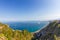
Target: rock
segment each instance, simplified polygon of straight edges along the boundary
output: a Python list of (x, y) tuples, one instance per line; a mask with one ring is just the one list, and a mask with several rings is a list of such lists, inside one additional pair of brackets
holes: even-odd
[[(51, 23), (44, 28), (38, 32), (36, 33), (34, 33), (34, 38), (31, 39), (33, 40), (37, 40), (35, 39), (40, 40), (60, 40), (55, 38), (60, 38), (60, 21), (58, 20), (54, 21), (50, 22)], [(56, 35), (56, 37), (53, 36)]]

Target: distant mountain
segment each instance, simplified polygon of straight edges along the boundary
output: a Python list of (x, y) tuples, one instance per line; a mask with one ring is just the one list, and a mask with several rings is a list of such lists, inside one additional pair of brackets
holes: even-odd
[(38, 32), (36, 33), (34, 33), (34, 38), (33, 36), (32, 40), (60, 40), (60, 21), (58, 20), (54, 20), (56, 21), (51, 21), (49, 25), (48, 25), (44, 28)]

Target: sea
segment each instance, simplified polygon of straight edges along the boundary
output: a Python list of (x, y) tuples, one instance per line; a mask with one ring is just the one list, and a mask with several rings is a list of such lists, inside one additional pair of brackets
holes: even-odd
[(28, 21), (24, 22), (5, 22), (5, 24), (8, 24), (10, 28), (14, 29), (15, 30), (28, 30), (30, 32), (34, 32), (39, 30), (45, 27), (46, 24), (47, 26), (48, 22), (49, 21)]

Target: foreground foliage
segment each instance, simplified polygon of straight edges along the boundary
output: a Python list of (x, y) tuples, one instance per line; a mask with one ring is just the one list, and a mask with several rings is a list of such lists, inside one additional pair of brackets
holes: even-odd
[(11, 29), (8, 25), (0, 23), (0, 40), (31, 40), (33, 36), (31, 33), (26, 30), (20, 31), (22, 30), (15, 30)]

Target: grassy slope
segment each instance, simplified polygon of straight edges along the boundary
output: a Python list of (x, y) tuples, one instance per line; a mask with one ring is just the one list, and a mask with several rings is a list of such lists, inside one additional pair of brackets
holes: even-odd
[[(19, 30), (15, 30), (11, 29), (8, 25), (0, 23), (0, 35), (4, 34), (2, 35), (4, 35), (4, 38), (2, 39), (6, 40), (31, 40), (31, 39), (33, 36), (31, 33), (26, 30), (21, 31)], [(0, 37), (0, 40), (1, 40), (1, 39)], [(1, 36), (0, 36), (1, 37), (3, 36)], [(5, 38), (7, 39), (4, 39)]]

